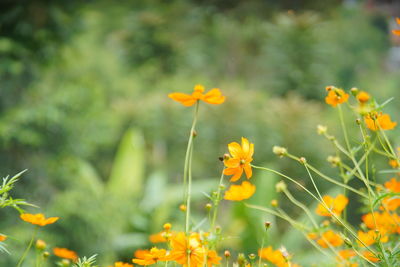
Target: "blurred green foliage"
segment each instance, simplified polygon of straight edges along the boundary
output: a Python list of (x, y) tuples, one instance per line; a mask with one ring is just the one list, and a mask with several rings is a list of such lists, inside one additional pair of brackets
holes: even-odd
[[(361, 5), (346, 6), (337, 1), (303, 1), (293, 6), (293, 1), (220, 1), (209, 0), (167, 1), (138, 1), (35, 1), (3, 2), (0, 14), (0, 148), (0, 174), (15, 173), (22, 169), (29, 169), (17, 189), (17, 195), (37, 204), (50, 216), (61, 216), (59, 223), (48, 227), (41, 234), (51, 245), (67, 247), (86, 255), (99, 254), (100, 263), (109, 263), (117, 257), (129, 260), (136, 248), (149, 246), (147, 235), (160, 231), (162, 223), (170, 220), (178, 229), (183, 217), (178, 207), (182, 200), (181, 179), (184, 154), (192, 112), (165, 97), (171, 91), (190, 92), (195, 83), (204, 83), (207, 88), (220, 87), (228, 101), (222, 106), (200, 106), (199, 136), (195, 143), (194, 164), (196, 223), (205, 216), (204, 205), (207, 201), (202, 192), (210, 193), (217, 185), (222, 166), (218, 159), (226, 150), (226, 144), (246, 135), (256, 145), (255, 162), (284, 170), (304, 183), (309, 182), (294, 162), (276, 159), (270, 151), (274, 144), (282, 145), (328, 172), (334, 173), (325, 161), (329, 148), (321, 154), (321, 148), (328, 144), (315, 136), (315, 126), (319, 123), (329, 124), (335, 133), (335, 113), (323, 105), (324, 87), (331, 84), (347, 88), (357, 86), (370, 92), (382, 101), (391, 96), (399, 97), (400, 70), (387, 71), (384, 67), (389, 43), (385, 17), (376, 13), (366, 12)], [(272, 218), (238, 205), (225, 205), (220, 223), (231, 238), (225, 247), (253, 253), (260, 246), (259, 234), (263, 229), (263, 220)], [(0, 229), (8, 229), (16, 241), (8, 247), (16, 256), (29, 236), (29, 227), (18, 220), (15, 210), (0, 211)], [(274, 244), (286, 243), (289, 249), (295, 249), (298, 257), (310, 260), (316, 252), (307, 248), (297, 234), (284, 225), (275, 229), (270, 241)], [(259, 186), (252, 203), (266, 205), (275, 196), (274, 185), (278, 178), (256, 172), (254, 179)], [(12, 257), (0, 257), (0, 265), (7, 266), (16, 260)], [(308, 200), (297, 188), (292, 188), (298, 197)], [(398, 104), (388, 108), (394, 114), (399, 113)], [(293, 216), (300, 216), (297, 210), (292, 210)], [(327, 190), (329, 185), (320, 183)]]

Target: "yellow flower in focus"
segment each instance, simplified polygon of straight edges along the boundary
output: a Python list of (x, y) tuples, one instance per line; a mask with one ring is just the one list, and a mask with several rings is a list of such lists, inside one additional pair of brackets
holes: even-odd
[(7, 236), (5, 235), (0, 234), (0, 242), (2, 242), (6, 240), (7, 238)]
[(338, 234), (337, 234), (331, 230), (328, 230), (322, 234), (322, 238), (318, 239), (317, 242), (321, 247), (325, 248), (330, 247), (328, 246), (330, 245), (334, 247), (341, 246), (344, 242), (340, 235)]
[(207, 253), (207, 267), (212, 267), (214, 265), (219, 265), (222, 258), (218, 256), (217, 252), (213, 250), (209, 250)]
[[(380, 240), (380, 242), (384, 243), (388, 242), (388, 236), (383, 234), (383, 233), (380, 234), (374, 230), (367, 231), (369, 232), (358, 231), (358, 238), (367, 246), (369, 246)], [(363, 246), (363, 244), (359, 241), (357, 241), (360, 246)]]
[[(400, 30), (392, 30), (393, 34), (400, 36)], [(400, 18), (396, 18), (397, 25), (398, 23), (400, 27)]]
[(224, 199), (234, 201), (239, 201), (250, 198), (254, 193), (256, 189), (255, 185), (253, 185), (249, 182), (245, 181), (240, 185), (231, 185), (229, 189), (225, 192)]
[(370, 97), (370, 95), (368, 93), (364, 91), (360, 91), (357, 95), (356, 97), (359, 102), (361, 103), (365, 103), (369, 101)]
[(54, 223), (60, 218), (58, 217), (50, 217), (46, 219), (44, 215), (40, 213), (38, 214), (33, 214), (25, 213), (20, 215), (20, 218), (25, 221), (35, 225), (43, 226)]
[(228, 144), (228, 149), (230, 153), (230, 157), (224, 161), (226, 168), (224, 171), (224, 175), (233, 175), (229, 181), (235, 181), (239, 180), (243, 172), (244, 171), (248, 179), (250, 179), (252, 175), (252, 169), (250, 164), (253, 159), (252, 157), (254, 153), (254, 144), (250, 143), (246, 138), (242, 137), (241, 144), (234, 142)]
[(189, 259), (190, 263), (190, 267), (203, 267), (204, 261), (206, 255), (206, 251), (201, 243), (200, 236), (198, 233), (192, 233), (188, 238), (184, 232), (181, 232), (171, 238), (171, 245), (172, 249), (168, 258), (169, 260), (173, 260), (182, 265), (186, 267)]
[(67, 259), (71, 260), (75, 262), (78, 258), (77, 253), (73, 251), (65, 248), (59, 248), (57, 247), (53, 249), (53, 252), (55, 256), (65, 259)]
[[(136, 264), (143, 265), (151, 265), (156, 263), (159, 261), (163, 261), (167, 260), (167, 253), (165, 249), (159, 249), (155, 247), (154, 247), (147, 251), (142, 251), (142, 253), (141, 254), (137, 254), (138, 258), (132, 259), (132, 262)], [(135, 255), (136, 257), (136, 252)]]
[(333, 107), (335, 107), (339, 104), (341, 104), (347, 102), (349, 97), (349, 94), (345, 93), (343, 89), (340, 89), (332, 86), (328, 86), (326, 89), (328, 92), (328, 94), (325, 99), (325, 102)]
[(397, 124), (397, 122), (392, 122), (390, 116), (387, 114), (377, 113), (373, 114), (374, 115), (369, 114), (364, 117), (365, 122), (367, 126), (370, 130), (376, 131), (380, 129), (385, 130), (390, 130), (394, 128)]
[(335, 198), (334, 198), (328, 195), (323, 196), (323, 201), (330, 210), (331, 212), (329, 212), (321, 203), (319, 204), (318, 205), (316, 209), (316, 213), (321, 216), (328, 216), (326, 217), (332, 216), (331, 211), (333, 213), (338, 216), (340, 216), (340, 215), (347, 205), (348, 203), (348, 198), (341, 194), (340, 194)]
[(222, 104), (225, 100), (225, 95), (224, 97), (218, 88), (214, 88), (212, 89), (208, 92), (204, 94), (203, 94), (205, 90), (204, 86), (198, 84), (194, 87), (194, 91), (191, 95), (183, 93), (172, 93), (167, 96), (170, 97), (170, 98), (181, 103), (182, 105), (187, 106), (191, 106), (200, 100), (210, 104)]

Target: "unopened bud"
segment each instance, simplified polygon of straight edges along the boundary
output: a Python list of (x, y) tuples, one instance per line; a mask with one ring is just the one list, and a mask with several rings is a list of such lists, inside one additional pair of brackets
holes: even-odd
[(70, 261), (67, 259), (62, 259), (61, 262), (61, 266), (65, 267), (69, 267), (70, 265)]
[(359, 118), (356, 119), (356, 124), (359, 125), (361, 124), (361, 119)]
[(187, 209), (186, 205), (182, 204), (179, 206), (179, 209), (183, 212), (185, 212)]
[(328, 220), (324, 220), (322, 223), (322, 226), (327, 227), (331, 224), (330, 223)]
[(327, 86), (325, 87), (326, 91), (332, 91), (330, 90), (335, 89), (335, 86), (330, 85), (332, 86)]
[(47, 258), (51, 255), (50, 254), (48, 251), (44, 251), (46, 252), (43, 252), (42, 256), (44, 257), (42, 258)]
[(221, 227), (220, 226), (216, 226), (215, 228), (216, 234), (220, 234), (221, 232)]
[(300, 157), (299, 162), (302, 164), (306, 164), (307, 162), (306, 158), (304, 157)]
[(279, 193), (280, 192), (286, 191), (287, 190), (287, 186), (286, 186), (285, 182), (281, 181), (277, 183), (275, 187), (276, 187), (276, 191)]
[(229, 250), (225, 250), (224, 252), (224, 256), (227, 258), (228, 258), (232, 255), (231, 254)]
[(270, 221), (266, 221), (264, 224), (265, 229), (268, 230), (270, 228), (271, 224), (271, 222)]
[(285, 156), (286, 154), (287, 156), (287, 149), (283, 147), (277, 146), (273, 146), (273, 150), (272, 148), (273, 153), (281, 157)]
[(335, 156), (328, 156), (327, 161), (334, 167), (338, 166), (340, 164), (341, 160), (339, 157)]
[(254, 253), (250, 253), (252, 254), (248, 254), (250, 255), (248, 256), (250, 260), (254, 261), (253, 260), (257, 257), (256, 256)]
[(37, 240), (35, 245), (36, 249), (41, 251), (45, 249), (46, 248), (46, 244), (43, 240), (39, 239)]
[(350, 89), (350, 93), (351, 92), (353, 96), (357, 96), (357, 95), (359, 91), (359, 89), (355, 87), (354, 87)]
[(279, 250), (282, 254), (282, 256), (286, 259), (288, 259), (290, 255), (289, 254), (286, 248), (282, 246), (283, 247), (279, 248)]
[(346, 236), (344, 239), (344, 243), (349, 247), (351, 247), (349, 248), (353, 247), (352, 241), (348, 238)]
[(192, 131), (192, 135), (194, 138), (197, 137), (197, 132), (198, 131), (194, 130)]
[(226, 153), (223, 155), (223, 159), (226, 160), (230, 159), (230, 155)]
[(167, 231), (169, 231), (172, 227), (173, 226), (169, 223), (165, 223), (163, 226), (163, 229)]
[(325, 134), (327, 131), (327, 126), (319, 125), (317, 127), (317, 133), (320, 135)]
[(243, 253), (239, 253), (238, 256), (237, 261), (239, 266), (244, 266), (245, 264), (246, 259), (244, 254)]
[(220, 186), (219, 184), (219, 188), (220, 190), (224, 190), (226, 187), (225, 186), (221, 184)]
[(276, 199), (272, 199), (274, 200), (271, 200), (271, 206), (276, 207), (278, 207), (279, 204), (277, 200)]
[(209, 211), (212, 209), (212, 204), (208, 203), (205, 205), (206, 210)]

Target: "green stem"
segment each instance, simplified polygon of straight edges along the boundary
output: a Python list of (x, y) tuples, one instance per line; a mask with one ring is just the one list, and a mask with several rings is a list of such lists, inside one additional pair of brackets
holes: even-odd
[(216, 199), (215, 199), (213, 204), (214, 204), (213, 214), (211, 222), (210, 230), (211, 232), (215, 230), (214, 229), (217, 217), (219, 204), (221, 200), (221, 195), (223, 183), (224, 175), (225, 166), (222, 171), (221, 175), (217, 192)]
[(29, 251), (32, 246), (37, 233), (39, 228), (40, 227), (36, 226), (33, 234), (28, 246), (24, 252), (17, 265), (17, 267), (20, 267), (25, 259)]

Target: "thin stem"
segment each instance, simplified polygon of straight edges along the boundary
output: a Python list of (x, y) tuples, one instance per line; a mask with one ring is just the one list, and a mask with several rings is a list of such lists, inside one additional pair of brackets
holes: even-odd
[(214, 229), (217, 217), (219, 204), (221, 200), (221, 196), (223, 184), (224, 174), (225, 166), (222, 171), (221, 175), (217, 192), (216, 198), (214, 201), (214, 205), (213, 214), (210, 227), (211, 228), (210, 231), (213, 231)]
[(341, 105), (338, 105), (338, 109), (339, 113), (340, 121), (343, 133), (346, 145), (349, 152), (349, 153), (353, 153), (351, 151), (351, 147), (349, 141), (346, 127), (345, 126), (343, 114), (342, 110)]
[(17, 267), (20, 267), (25, 259), (29, 251), (32, 246), (37, 233), (39, 228), (40, 227), (36, 226), (31, 239), (28, 246), (24, 252), (17, 265)]

